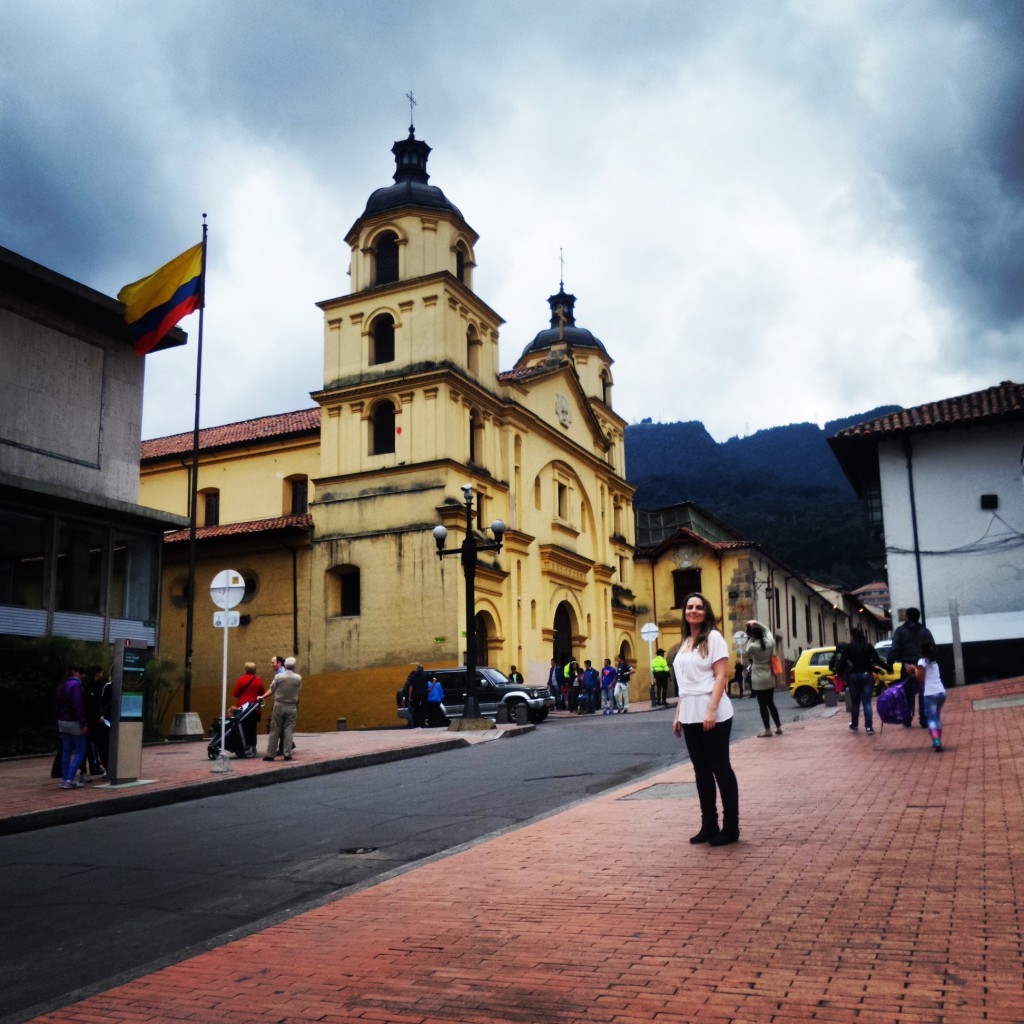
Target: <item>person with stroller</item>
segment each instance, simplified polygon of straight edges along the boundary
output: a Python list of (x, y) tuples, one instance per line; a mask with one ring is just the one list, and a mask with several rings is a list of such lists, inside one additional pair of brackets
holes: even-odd
[[(247, 705), (251, 703), (258, 704), (265, 691), (262, 680), (256, 673), (255, 662), (250, 661), (245, 663), (244, 672), (237, 680), (233, 690), (233, 698), (235, 702), (234, 712), (239, 713)], [(243, 719), (242, 724), (245, 747), (250, 750), (254, 750), (257, 743), (257, 730), (262, 711), (258, 707)]]
[(756, 697), (760, 714), (764, 728), (762, 732), (756, 735), (760, 738), (770, 738), (772, 733), (770, 720), (774, 722), (776, 735), (782, 735), (780, 716), (774, 702), (775, 676), (772, 670), (771, 664), (775, 651), (774, 639), (769, 629), (756, 620), (749, 620), (745, 627), (749, 639), (743, 655), (750, 669), (750, 692)]
[(886, 666), (861, 629), (854, 627), (851, 631), (851, 641), (844, 646), (839, 666), (839, 674), (849, 689), (851, 700), (851, 721), (848, 728), (853, 732), (858, 732), (859, 711), (863, 705), (865, 731), (866, 735), (873, 735), (872, 700), (875, 681), (874, 670), (885, 671)]

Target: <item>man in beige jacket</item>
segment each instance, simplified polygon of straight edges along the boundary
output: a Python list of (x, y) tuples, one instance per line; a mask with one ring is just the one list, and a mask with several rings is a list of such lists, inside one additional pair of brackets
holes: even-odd
[(284, 760), (291, 761), (292, 742), (297, 714), (297, 708), (302, 679), (294, 670), (296, 661), (294, 657), (287, 657), (284, 662), (284, 670), (275, 675), (268, 692), (274, 697), (274, 703), (269, 731), (267, 753), (263, 760), (274, 761), (283, 732), (283, 742)]

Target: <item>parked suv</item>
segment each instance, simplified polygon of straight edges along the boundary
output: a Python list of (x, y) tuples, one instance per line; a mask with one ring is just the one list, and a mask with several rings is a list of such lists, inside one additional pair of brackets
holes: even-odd
[[(529, 720), (537, 724), (544, 720), (554, 705), (554, 700), (546, 686), (514, 685), (500, 670), (489, 667), (479, 667), (476, 673), (478, 703), (482, 717), (496, 717), (498, 708), (503, 705), (508, 708), (510, 722), (514, 720), (516, 709), (521, 706), (526, 707)], [(468, 688), (466, 668), (427, 669), (425, 673), (428, 680), (435, 677), (441, 682), (444, 695), (443, 704), (448, 717), (453, 718), (463, 717), (466, 692)], [(399, 708), (398, 716), (407, 722), (411, 713), (408, 708)]]
[[(828, 666), (836, 650), (835, 646), (810, 648), (802, 652), (790, 673), (790, 693), (801, 707), (812, 707), (822, 699), (821, 694), (825, 681), (833, 678)], [(901, 666), (897, 662), (889, 673), (876, 673), (876, 693), (900, 679)], [(886, 656), (880, 655), (884, 661)]]

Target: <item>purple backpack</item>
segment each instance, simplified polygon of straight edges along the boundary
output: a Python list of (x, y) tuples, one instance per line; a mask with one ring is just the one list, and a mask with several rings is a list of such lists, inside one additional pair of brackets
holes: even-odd
[(902, 684), (893, 684), (879, 695), (876, 705), (877, 714), (883, 723), (896, 724), (901, 724), (909, 719), (909, 707)]

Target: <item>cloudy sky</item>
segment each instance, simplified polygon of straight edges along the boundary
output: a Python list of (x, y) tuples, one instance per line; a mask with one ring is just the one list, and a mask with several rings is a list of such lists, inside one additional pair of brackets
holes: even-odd
[[(348, 293), (346, 232), (375, 188), (391, 183), (393, 140), (405, 137), (414, 90), (416, 135), (431, 144), (430, 174), (479, 234), (475, 291), (505, 319), (500, 362), (506, 370), (549, 317), (546, 297), (557, 290), (563, 249), (565, 287), (577, 296), (577, 322), (597, 334), (614, 358), (615, 408), (628, 420), (701, 420), (718, 441), (782, 423), (833, 419), (890, 403), (909, 406), (1024, 377), (1024, 5), (1014, 0), (777, 0), (545, 0), (167, 0), (4, 0), (0, 55), (0, 245), (111, 295), (200, 240), (203, 212), (211, 225), (201, 417), (205, 426), (311, 406), (310, 393), (322, 384), (322, 320), (315, 301)], [(144, 437), (190, 429), (194, 412), (195, 346), (147, 358)], [(198, 315), (182, 322), (194, 343)]]

